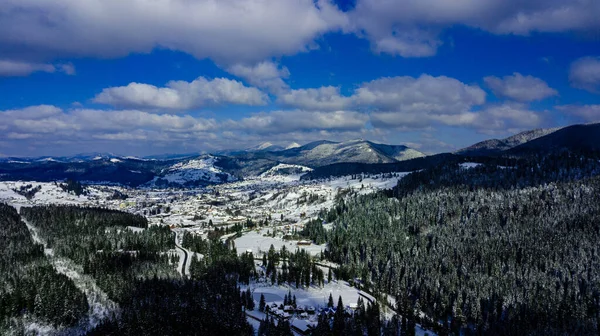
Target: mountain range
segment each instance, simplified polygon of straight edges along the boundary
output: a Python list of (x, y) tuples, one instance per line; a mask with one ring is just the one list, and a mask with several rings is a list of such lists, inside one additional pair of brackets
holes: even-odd
[(89, 153), (65, 157), (47, 157), (27, 158), (9, 157), (0, 159), (0, 180), (54, 181), (70, 178), (81, 181), (116, 183), (133, 186), (198, 186), (232, 181), (252, 176), (257, 176), (280, 164), (295, 165), (306, 167), (305, 178), (315, 178), (333, 175), (353, 174), (363, 172), (377, 172), (412, 171), (426, 168), (450, 161), (463, 162), (468, 159), (481, 158), (516, 157), (561, 150), (576, 151), (600, 151), (600, 124), (586, 124), (560, 128), (529, 130), (504, 139), (492, 139), (481, 142), (455, 152), (426, 156), (422, 153), (406, 146), (381, 144), (361, 139), (342, 142), (316, 141), (301, 146), (294, 143), (285, 147), (266, 143), (244, 150), (204, 154), (196, 153), (142, 157), (120, 156), (109, 153)]

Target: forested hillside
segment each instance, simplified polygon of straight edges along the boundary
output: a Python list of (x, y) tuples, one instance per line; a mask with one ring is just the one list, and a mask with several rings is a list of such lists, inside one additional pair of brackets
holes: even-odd
[(0, 334), (21, 334), (24, 330), (26, 322), (34, 320), (56, 326), (73, 326), (87, 313), (88, 305), (85, 295), (77, 289), (71, 280), (64, 275), (59, 273), (51, 266), (43, 252), (43, 246), (34, 243), (28, 230), (15, 209), (0, 202), (0, 259)]
[(462, 168), (452, 165), (411, 174), (403, 179), (389, 195), (363, 196), (343, 202), (329, 212), (329, 220), (336, 218), (332, 231), (326, 234), (329, 258), (341, 265), (338, 273), (345, 278), (361, 278), (374, 292), (391, 294), (397, 298), (399, 312), (417, 316), (419, 311), (426, 313), (420, 322), (442, 333), (457, 332), (499, 335), (597, 334), (599, 329), (600, 299), (600, 177), (596, 158), (561, 154), (520, 163), (523, 166)]
[(151, 227), (138, 232), (127, 227), (147, 228), (147, 220), (143, 217), (117, 211), (95, 208), (85, 208), (73, 206), (39, 206), (21, 209), (22, 214), (37, 229), (44, 240), (59, 256), (67, 258), (82, 266), (85, 273), (92, 276), (98, 285), (119, 307), (119, 312), (93, 329), (89, 334), (94, 335), (184, 335), (193, 330), (195, 334), (210, 335), (249, 335), (252, 331), (243, 314), (237, 283), (238, 278), (226, 270), (205, 268), (206, 272), (192, 280), (175, 273), (176, 255), (168, 252), (174, 247), (174, 234), (166, 227)]

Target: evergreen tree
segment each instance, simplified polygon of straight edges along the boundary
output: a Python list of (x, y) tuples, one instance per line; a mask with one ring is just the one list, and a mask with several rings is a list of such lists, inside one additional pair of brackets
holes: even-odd
[(261, 293), (261, 295), (259, 303), (259, 310), (260, 312), (264, 312), (265, 310), (266, 303), (265, 299), (264, 294)]
[(336, 311), (334, 315), (332, 333), (333, 331), (333, 335), (344, 335), (345, 329), (345, 319), (344, 315), (345, 311), (341, 296), (339, 296)]

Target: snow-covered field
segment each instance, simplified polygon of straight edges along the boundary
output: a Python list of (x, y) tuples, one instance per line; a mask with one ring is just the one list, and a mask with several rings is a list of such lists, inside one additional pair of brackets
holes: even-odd
[(311, 244), (307, 246), (305, 245), (297, 245), (297, 241), (287, 241), (277, 237), (264, 236), (271, 229), (267, 228), (262, 228), (259, 232), (251, 231), (245, 234), (241, 237), (234, 240), (235, 246), (239, 254), (246, 252), (251, 249), (254, 256), (262, 256), (262, 254), (267, 252), (272, 244), (278, 252), (284, 245), (288, 251), (295, 251), (297, 248), (305, 250), (314, 256), (319, 254), (325, 250), (325, 245), (321, 245)]
[[(332, 281), (321, 288), (314, 286), (307, 288), (301, 288), (297, 289), (291, 286), (273, 286), (261, 284), (252, 284), (249, 286), (257, 307), (262, 294), (265, 298), (266, 305), (276, 304), (278, 306), (283, 304), (284, 298), (289, 292), (296, 297), (297, 306), (301, 306), (306, 308), (313, 307), (317, 313), (320, 308), (327, 308), (329, 295), (333, 296), (336, 305), (339, 297), (341, 296), (344, 306), (348, 308), (357, 303), (359, 297), (361, 296), (368, 301), (375, 301), (372, 296), (353, 287), (344, 281)], [(294, 326), (302, 330), (306, 330), (311, 325), (316, 327), (317, 321), (317, 314), (312, 314), (307, 318), (301, 318), (296, 315), (292, 315), (289, 322)], [(257, 310), (248, 313), (258, 319), (263, 319), (265, 315)], [(248, 287), (241, 287), (244, 290)]]

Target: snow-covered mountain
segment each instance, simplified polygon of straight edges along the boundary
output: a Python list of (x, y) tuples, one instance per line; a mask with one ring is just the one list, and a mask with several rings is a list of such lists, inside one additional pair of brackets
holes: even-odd
[(301, 145), (295, 142), (290, 143), (288, 146), (285, 147), (286, 150), (289, 149), (301, 147)]
[(146, 184), (148, 186), (160, 186), (175, 185), (184, 186), (205, 185), (209, 184), (231, 182), (237, 180), (233, 175), (225, 172), (216, 165), (217, 161), (217, 157), (210, 155), (205, 155), (197, 158), (181, 161), (165, 169), (151, 181)]
[(292, 164), (305, 165), (311, 167), (315, 167), (338, 163), (345, 163), (349, 162), (358, 163), (390, 163), (425, 156), (421, 153), (405, 146), (399, 146), (380, 144), (360, 139), (343, 142), (320, 141), (314, 142), (298, 147), (272, 153), (271, 157), (276, 160), (286, 163)]
[(457, 154), (467, 156), (480, 156), (493, 155), (511, 149), (528, 142), (555, 132), (561, 129), (559, 128), (551, 128), (547, 129), (538, 129), (522, 132), (504, 139), (491, 139), (480, 142), (466, 148), (460, 149), (454, 153)]
[(247, 149), (246, 151), (252, 152), (261, 151), (274, 151), (281, 150), (284, 148), (283, 147), (272, 144), (274, 143), (269, 142), (265, 142), (255, 146)]
[(579, 152), (600, 151), (600, 123), (574, 125), (565, 127), (540, 137), (536, 138), (514, 147), (507, 151), (509, 154), (526, 155), (533, 153), (545, 153), (553, 151), (565, 150), (573, 152)]

